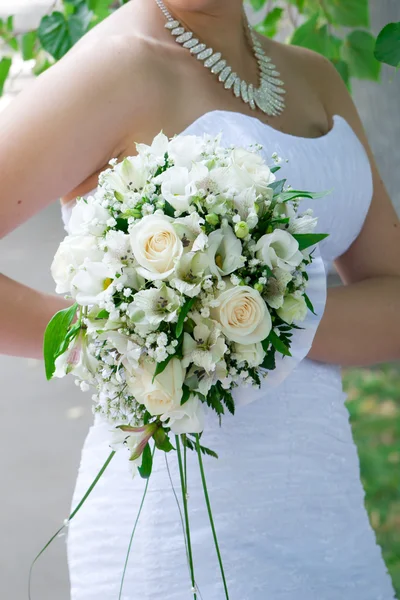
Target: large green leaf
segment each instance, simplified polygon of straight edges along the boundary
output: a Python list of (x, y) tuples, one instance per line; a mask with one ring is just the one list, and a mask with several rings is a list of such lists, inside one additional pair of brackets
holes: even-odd
[(297, 241), (299, 245), (299, 250), (303, 250), (312, 246), (318, 243), (329, 236), (329, 234), (293, 234), (293, 236)]
[(38, 30), (38, 36), (43, 48), (53, 57), (58, 60), (67, 53), (72, 46), (72, 41), (67, 20), (61, 12), (56, 11), (49, 15), (45, 15), (40, 22)]
[(140, 476), (144, 479), (148, 479), (150, 476), (152, 471), (153, 459), (151, 450), (149, 444), (147, 444), (143, 452), (142, 457), (142, 464), (138, 468)]
[(369, 15), (368, 0), (325, 0), (324, 5), (326, 10), (330, 15), (333, 22), (343, 26), (354, 27), (369, 27)]
[(331, 59), (332, 64), (333, 64), (341, 76), (347, 87), (350, 89), (350, 71), (349, 66), (345, 61), (341, 60)]
[(340, 52), (343, 41), (330, 33), (326, 24), (319, 26), (319, 14), (316, 13), (302, 25), (294, 31), (291, 42), (294, 45), (305, 47), (317, 52), (330, 59), (338, 59), (340, 56)]
[(375, 58), (379, 61), (390, 65), (396, 67), (400, 66), (400, 22), (395, 23), (390, 23), (384, 27), (377, 37), (376, 44), (374, 52)]
[(44, 16), (41, 21), (38, 30), (38, 37), (44, 49), (57, 60), (61, 59), (70, 49), (85, 33), (89, 25), (93, 13), (88, 8), (86, 5), (80, 4), (75, 10), (77, 11), (67, 18), (60, 12), (56, 11), (49, 15)]
[(73, 306), (58, 312), (54, 315), (47, 326), (44, 336), (44, 348), (43, 346), (44, 356), (46, 377), (49, 381), (54, 374), (55, 368), (55, 361), (60, 352), (60, 348), (66, 337), (70, 326), (77, 311), (78, 305), (74, 304)]
[(265, 5), (266, 1), (267, 0), (250, 0), (250, 2), (252, 6), (256, 11), (259, 10)]
[(21, 46), (22, 54), (24, 60), (30, 60), (34, 58), (34, 51), (35, 43), (37, 39), (37, 35), (36, 31), (31, 31), (24, 34), (23, 33)]
[(264, 35), (269, 37), (273, 37), (277, 34), (279, 26), (280, 21), (285, 11), (281, 8), (277, 7), (269, 11), (264, 20), (256, 26), (256, 30), (260, 33)]
[(375, 44), (376, 42), (375, 37), (370, 33), (365, 31), (357, 30), (350, 33), (345, 40), (342, 49), (342, 57), (349, 64), (351, 75), (357, 78), (378, 81), (380, 75), (381, 65), (376, 59), (374, 55)]
[(12, 63), (12, 59), (9, 57), (3, 57), (0, 62), (0, 96), (2, 95), (5, 82), (7, 79)]

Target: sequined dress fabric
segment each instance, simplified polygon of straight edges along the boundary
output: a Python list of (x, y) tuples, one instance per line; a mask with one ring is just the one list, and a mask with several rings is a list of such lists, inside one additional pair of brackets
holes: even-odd
[[(221, 429), (215, 416), (208, 417), (202, 443), (218, 452), (219, 459), (205, 458), (206, 474), (231, 600), (394, 600), (395, 594), (365, 508), (357, 451), (353, 441), (339, 366), (303, 359), (282, 384), (254, 402), (238, 408), (236, 416), (225, 415)], [(277, 131), (254, 118), (238, 113), (211, 111), (198, 119), (182, 133), (196, 135), (222, 133), (224, 144), (248, 145), (260, 142), (267, 160), (274, 151), (285, 159), (281, 172), (294, 188), (316, 191), (333, 190), (322, 200), (303, 200), (301, 210), (311, 205), (319, 219), (318, 230), (331, 235), (319, 245), (327, 271), (332, 261), (346, 251), (360, 232), (372, 199), (372, 176), (366, 153), (350, 126), (342, 117), (336, 116), (332, 130), (322, 138), (310, 139), (297, 137)], [(127, 454), (120, 452), (114, 458), (84, 507), (69, 527), (68, 550), (72, 600), (118, 600), (121, 578), (129, 540), (141, 499), (144, 483), (140, 478), (133, 479), (127, 465)], [(154, 470), (132, 548), (121, 598), (125, 600), (192, 600), (191, 590), (180, 518), (163, 452), (155, 455)], [(189, 506), (197, 585), (203, 600), (224, 600), (224, 594), (204, 501), (196, 456), (188, 453)], [(97, 416), (84, 444), (72, 507), (76, 506), (109, 454), (109, 427)], [(179, 478), (175, 452), (167, 457), (174, 488), (179, 495)], [(69, 207), (64, 208), (64, 221), (68, 223)]]

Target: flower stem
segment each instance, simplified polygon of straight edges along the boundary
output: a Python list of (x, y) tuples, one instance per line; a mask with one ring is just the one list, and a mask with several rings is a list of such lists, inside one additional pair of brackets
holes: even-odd
[(193, 592), (193, 596), (194, 600), (197, 600), (196, 587), (194, 571), (192, 550), (191, 543), (190, 530), (188, 510), (187, 495), (187, 482), (184, 475), (184, 470), (180, 442), (179, 437), (177, 434), (175, 437), (179, 468), (181, 483), (183, 505), (184, 509), (185, 523), (187, 543), (187, 549), (189, 561), (190, 573)]
[[(121, 600), (125, 577), (130, 554), (135, 532), (137, 527), (142, 510), (147, 493), (150, 477), (147, 477), (146, 483), (141, 502), (138, 512), (131, 535), (128, 547), (122, 575), (118, 600)], [(152, 452), (152, 456), (153, 458), (156, 446), (154, 445)]]
[(33, 569), (35, 564), (40, 557), (50, 545), (68, 524), (72, 520), (82, 507), (105, 471), (115, 454), (115, 451), (112, 451), (109, 455), (107, 459), (94, 480), (77, 506), (70, 515), (64, 524), (59, 529), (50, 539), (37, 555), (33, 561), (30, 567), (28, 585), (28, 596), (29, 600), (31, 600), (31, 582)]
[(209, 496), (206, 481), (202, 457), (200, 445), (200, 441), (199, 434), (196, 434), (196, 448), (198, 457), (203, 489), (207, 507), (209, 519), (211, 527), (216, 551), (220, 568), (220, 570), (223, 582), (226, 600), (229, 600), (229, 594), (223, 565), (216, 532), (215, 528)]

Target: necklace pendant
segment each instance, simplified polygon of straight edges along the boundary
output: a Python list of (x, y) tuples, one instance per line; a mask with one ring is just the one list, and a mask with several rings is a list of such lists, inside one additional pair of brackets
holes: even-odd
[(155, 0), (167, 21), (165, 27), (182, 47), (188, 49), (199, 61), (203, 61), (204, 66), (210, 70), (212, 74), (218, 77), (219, 82), (223, 84), (225, 89), (232, 90), (236, 98), (239, 98), (253, 110), (259, 109), (269, 116), (277, 116), (284, 110), (285, 104), (283, 96), (286, 92), (283, 82), (280, 78), (280, 74), (273, 63), (271, 58), (267, 56), (262, 44), (248, 22), (245, 16), (245, 23), (247, 39), (253, 50), (254, 56), (258, 64), (260, 81), (259, 85), (256, 89), (252, 84), (241, 79), (222, 56), (220, 52), (216, 52), (194, 36), (193, 32), (189, 31), (176, 19), (170, 13), (162, 0)]

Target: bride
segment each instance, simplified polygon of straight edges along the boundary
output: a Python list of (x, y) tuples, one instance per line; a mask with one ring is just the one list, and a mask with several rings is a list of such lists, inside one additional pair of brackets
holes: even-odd
[[(24, 92), (1, 115), (0, 159), (2, 178), (0, 197), (0, 226), (3, 236), (60, 196), (66, 225), (76, 195), (87, 195), (96, 188), (98, 175), (112, 158), (135, 154), (135, 142), (148, 143), (161, 129), (168, 135), (222, 132), (224, 144), (262, 144), (267, 158), (275, 151), (286, 160), (282, 173), (299, 189), (332, 190), (331, 195), (313, 205), (321, 230), (331, 235), (319, 246), (327, 271), (333, 263), (345, 286), (328, 290), (327, 304), (308, 355), (278, 388), (239, 410), (234, 418), (225, 417), (221, 430), (211, 419), (204, 437), (205, 444), (218, 452), (219, 460), (207, 459), (206, 470), (231, 600), (394, 600), (394, 591), (365, 509), (356, 448), (352, 440), (341, 379), (341, 365), (368, 365), (400, 358), (400, 261), (400, 226), (376, 167), (359, 118), (341, 78), (329, 62), (313, 52), (256, 37), (275, 68), (268, 71), (275, 82), (258, 90), (260, 73), (254, 43), (249, 35), (240, 0), (131, 0), (83, 37), (68, 54)], [(142, 492), (142, 480), (131, 478), (123, 452), (114, 460), (81, 512), (69, 526), (68, 547), (72, 600), (117, 600), (127, 548)], [(159, 452), (131, 553), (121, 597), (127, 600), (188, 600), (192, 597), (178, 510), (164, 460)], [(44, 328), (52, 315), (67, 302), (41, 293), (1, 276), (1, 352), (40, 358)], [(220, 600), (224, 595), (196, 469), (189, 466), (189, 504), (199, 599)], [(73, 504), (81, 498), (109, 453), (107, 426), (97, 417), (85, 441)], [(198, 56), (183, 44), (195, 36), (223, 62), (213, 72), (203, 64), (210, 52)], [(178, 19), (185, 33), (195, 32), (176, 43), (172, 29), (164, 27), (168, 20)], [(176, 465), (171, 457), (171, 476), (176, 481)], [(235, 87), (233, 71), (244, 83)]]

